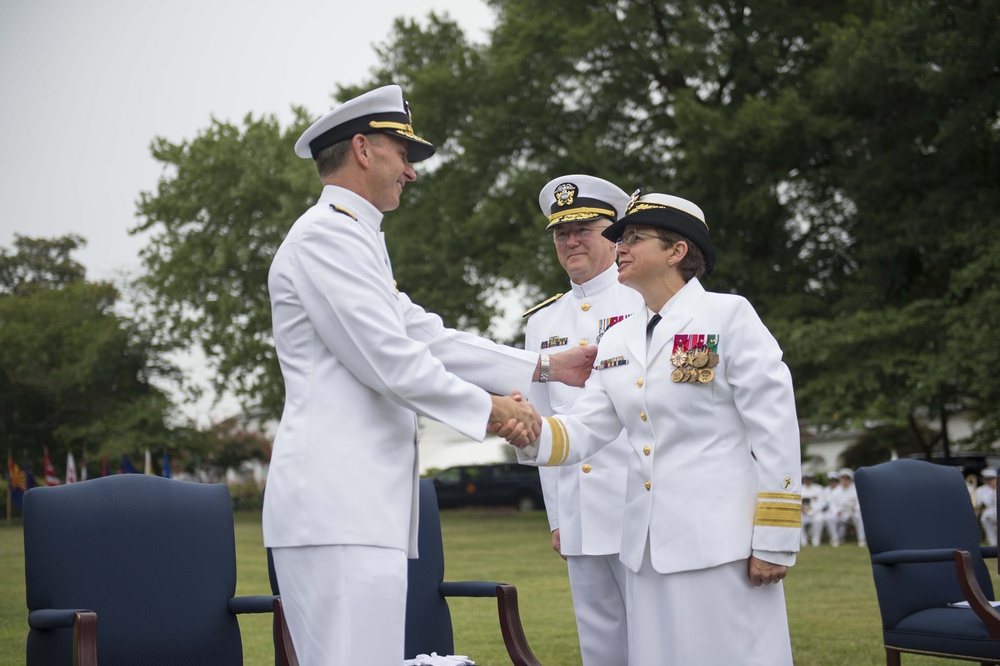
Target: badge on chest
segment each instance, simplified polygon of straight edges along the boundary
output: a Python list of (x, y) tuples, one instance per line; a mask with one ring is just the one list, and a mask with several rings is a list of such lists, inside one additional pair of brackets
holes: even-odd
[(720, 357), (718, 353), (719, 334), (676, 334), (674, 338), (674, 344), (671, 356), (671, 362), (674, 368), (671, 374), (671, 381), (692, 383), (707, 384), (713, 381), (715, 374), (713, 368), (719, 363)]

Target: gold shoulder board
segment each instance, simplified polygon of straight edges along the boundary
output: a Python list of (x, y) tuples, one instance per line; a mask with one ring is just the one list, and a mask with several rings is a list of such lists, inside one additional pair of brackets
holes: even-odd
[(358, 218), (352, 213), (348, 210), (336, 205), (330, 203), (330, 208), (336, 212), (343, 214), (348, 216), (354, 220), (357, 221)]
[(522, 314), (522, 318), (525, 318), (542, 309), (552, 304), (564, 295), (563, 293), (559, 293), (554, 296), (532, 307)]

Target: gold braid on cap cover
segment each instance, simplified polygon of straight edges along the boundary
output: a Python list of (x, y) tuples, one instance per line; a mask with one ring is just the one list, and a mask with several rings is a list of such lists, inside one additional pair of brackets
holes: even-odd
[(568, 222), (583, 219), (589, 219), (598, 216), (609, 217), (614, 219), (616, 214), (614, 210), (588, 207), (581, 207), (558, 212), (553, 214), (548, 217), (550, 223), (561, 222)]
[(390, 121), (370, 121), (369, 126), (373, 129), (391, 129), (396, 131), (408, 138), (416, 141), (430, 145), (429, 142), (416, 135), (413, 131), (412, 125)]

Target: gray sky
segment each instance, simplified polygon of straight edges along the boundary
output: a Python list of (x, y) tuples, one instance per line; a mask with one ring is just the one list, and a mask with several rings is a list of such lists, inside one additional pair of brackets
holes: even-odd
[(87, 267), (89, 278), (113, 280), (140, 272), (138, 253), (146, 238), (127, 234), (136, 221), (135, 204), (141, 191), (154, 191), (160, 171), (148, 148), (156, 135), (176, 142), (193, 138), (215, 118), (238, 122), (248, 113), (276, 115), (284, 125), (291, 120), (290, 106), (301, 105), (315, 118), (331, 108), (335, 83), (359, 83), (376, 61), (373, 45), (384, 42), (396, 16), (423, 18), (431, 11), (450, 14), (473, 40), (481, 41), (494, 19), (481, 0), (381, 0), (371, 3), (342, 0), (173, 0), (164, 3), (141, 0), (0, 0), (0, 246), (10, 247), (15, 233), (35, 237), (50, 237), (74, 232), (89, 242), (75, 257)]

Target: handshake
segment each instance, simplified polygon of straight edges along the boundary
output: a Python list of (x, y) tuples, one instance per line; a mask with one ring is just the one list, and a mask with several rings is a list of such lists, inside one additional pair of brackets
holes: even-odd
[[(515, 391), (511, 396), (492, 396), (493, 404), (486, 432), (495, 433), (517, 448), (524, 448), (538, 439), (541, 431), (541, 417), (532, 404), (523, 398), (520, 392)], [(548, 381), (557, 381), (575, 387), (583, 387), (590, 373), (596, 358), (597, 346), (584, 346), (573, 348), (551, 356)], [(533, 379), (538, 380), (540, 376), (540, 360)]]
[(487, 432), (496, 433), (510, 444), (518, 448), (524, 448), (537, 440), (540, 434), (542, 421), (539, 413), (529, 401), (525, 400), (520, 392), (516, 391), (510, 396), (492, 396), (493, 406), (490, 416)]

